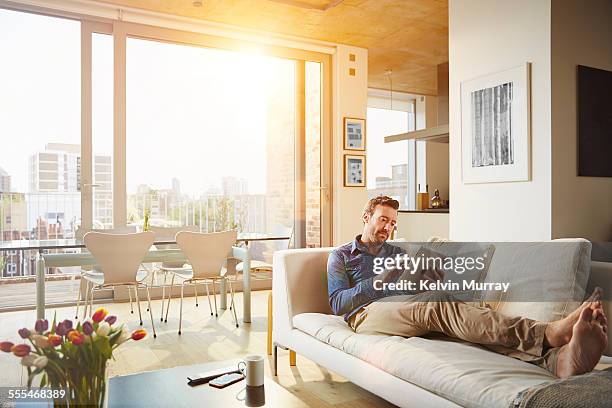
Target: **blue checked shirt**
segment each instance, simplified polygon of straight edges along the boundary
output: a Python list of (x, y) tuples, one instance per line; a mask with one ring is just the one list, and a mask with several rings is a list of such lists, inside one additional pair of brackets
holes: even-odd
[(405, 252), (402, 248), (394, 246), (385, 242), (377, 255), (368, 254), (367, 247), (360, 242), (361, 235), (358, 235), (353, 242), (342, 245), (331, 252), (328, 260), (327, 269), (329, 302), (333, 313), (337, 315), (344, 315), (345, 322), (364, 306), (376, 300), (389, 296), (399, 294), (380, 290), (374, 290), (373, 281), (377, 275), (373, 272), (374, 258), (394, 257)]

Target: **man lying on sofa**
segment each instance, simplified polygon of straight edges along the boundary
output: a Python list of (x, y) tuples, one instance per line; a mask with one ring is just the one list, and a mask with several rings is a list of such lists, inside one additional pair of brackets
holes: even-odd
[[(337, 248), (330, 255), (327, 268), (329, 301), (332, 309), (336, 315), (344, 315), (345, 320), (356, 333), (380, 333), (407, 337), (423, 335), (434, 332), (485, 346), (496, 352), (541, 366), (561, 378), (593, 371), (607, 345), (607, 321), (600, 299), (603, 291), (599, 288), (576, 310), (562, 320), (551, 322), (541, 322), (522, 317), (509, 317), (488, 308), (478, 307), (459, 301), (446, 291), (428, 291), (408, 295), (376, 290), (373, 281), (395, 282), (403, 271), (389, 269), (378, 275), (374, 273), (374, 259), (392, 257), (404, 253), (404, 249), (385, 243), (397, 221), (398, 201), (386, 196), (380, 196), (369, 200), (365, 207), (363, 215), (364, 230), (353, 241)], [(419, 278), (430, 281), (442, 280), (443, 276), (439, 270), (427, 270)]]

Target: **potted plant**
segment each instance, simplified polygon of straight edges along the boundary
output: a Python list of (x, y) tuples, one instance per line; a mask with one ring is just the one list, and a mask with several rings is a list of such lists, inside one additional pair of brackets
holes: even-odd
[(100, 407), (104, 406), (107, 389), (107, 380), (106, 371), (108, 360), (112, 358), (114, 350), (128, 340), (139, 340), (145, 337), (147, 333), (143, 328), (130, 333), (125, 325), (117, 326), (117, 316), (109, 315), (105, 308), (98, 308), (90, 318), (74, 326), (72, 321), (67, 319), (56, 324), (55, 317), (50, 328), (47, 320), (37, 320), (33, 331), (27, 328), (18, 329), (19, 336), (30, 343), (14, 344), (8, 341), (0, 342), (0, 350), (21, 358), (21, 364), (27, 368), (28, 376), (28, 387), (32, 386), (33, 380), (41, 374), (40, 387), (49, 387), (53, 392), (54, 406), (87, 406)]

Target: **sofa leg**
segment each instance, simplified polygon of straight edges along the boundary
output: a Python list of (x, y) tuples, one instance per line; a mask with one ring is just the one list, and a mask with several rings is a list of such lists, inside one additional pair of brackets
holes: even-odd
[(289, 350), (289, 365), (292, 366), (296, 366), (296, 355), (295, 351)]
[(273, 346), (273, 376), (277, 376), (277, 354), (278, 346), (279, 345), (275, 344)]
[(272, 323), (273, 325), (272, 315), (273, 311), (272, 310), (272, 292), (270, 292), (268, 296), (268, 313), (267, 320), (268, 318), (267, 325), (267, 354), (270, 355), (272, 354), (272, 332), (273, 328)]

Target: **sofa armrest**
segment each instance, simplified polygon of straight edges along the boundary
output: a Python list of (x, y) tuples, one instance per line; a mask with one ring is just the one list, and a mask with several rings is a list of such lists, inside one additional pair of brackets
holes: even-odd
[(293, 329), (292, 319), (295, 315), (308, 312), (331, 313), (327, 291), (327, 274), (326, 267), (329, 254), (333, 248), (309, 248), (303, 249), (280, 250), (274, 253), (273, 260), (273, 339), (281, 343), (284, 335)]
[[(591, 264), (591, 270), (587, 293), (591, 293), (597, 285), (602, 288), (604, 292), (604, 297), (603, 302), (604, 311), (609, 320), (612, 321), (612, 263), (604, 262), (599, 262), (593, 261)], [(605, 353), (608, 356), (612, 356), (612, 331), (610, 327), (608, 329), (608, 347)]]

